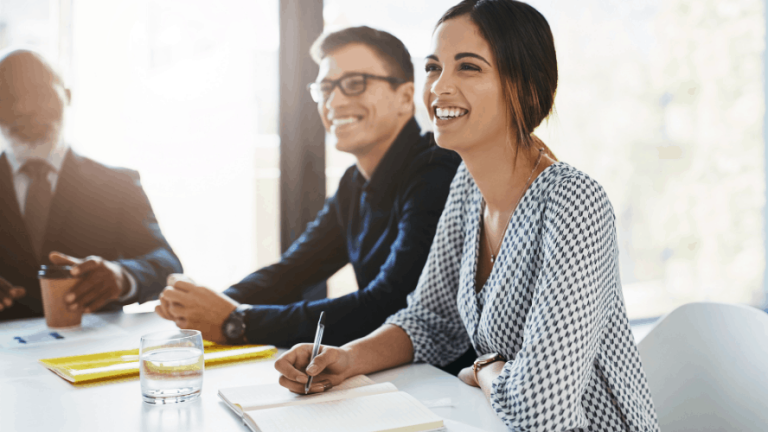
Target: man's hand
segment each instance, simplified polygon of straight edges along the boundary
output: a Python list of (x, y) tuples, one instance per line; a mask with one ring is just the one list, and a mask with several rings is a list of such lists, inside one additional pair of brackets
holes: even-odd
[(7, 308), (11, 307), (13, 304), (13, 300), (20, 298), (25, 296), (26, 292), (24, 288), (18, 286), (14, 286), (4, 278), (0, 277), (0, 312)]
[(85, 313), (98, 311), (109, 302), (117, 299), (128, 291), (129, 285), (120, 265), (97, 256), (92, 256), (82, 259), (73, 257), (57, 252), (51, 252), (49, 258), (54, 265), (68, 265), (72, 266), (71, 272), (72, 276), (80, 278), (77, 284), (66, 294), (64, 299), (70, 310), (81, 310)]
[(168, 286), (160, 295), (161, 304), (156, 307), (155, 312), (163, 318), (174, 321), (179, 328), (199, 330), (205, 340), (223, 344), (227, 342), (226, 338), (222, 332), (222, 324), (237, 307), (239, 303), (224, 295), (202, 286), (197, 285), (190, 279), (184, 275), (174, 274), (168, 277)]
[[(176, 322), (177, 318), (170, 311), (171, 302), (161, 293), (159, 296), (160, 304), (155, 307), (155, 313), (164, 319)], [(167, 288), (172, 287), (179, 281), (184, 281), (194, 285), (196, 284), (191, 278), (183, 274), (172, 274), (167, 277), (166, 285), (167, 283)], [(174, 306), (181, 307), (180, 303)]]
[(464, 367), (459, 373), (458, 378), (463, 382), (468, 385), (476, 387), (480, 387), (479, 383), (476, 381), (474, 372), (472, 367)]
[(303, 394), (309, 375), (314, 377), (309, 392), (314, 393), (324, 392), (340, 384), (347, 378), (352, 362), (350, 353), (346, 349), (326, 346), (321, 346), (319, 353), (310, 364), (313, 343), (297, 344), (291, 349), (283, 354), (275, 363), (275, 367), (281, 374), (279, 381), (280, 385), (295, 393)]

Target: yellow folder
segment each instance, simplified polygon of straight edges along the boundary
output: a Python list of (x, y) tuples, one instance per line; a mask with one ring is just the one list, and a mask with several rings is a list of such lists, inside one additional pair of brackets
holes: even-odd
[[(75, 384), (126, 378), (139, 374), (139, 349), (126, 350), (56, 358), (43, 359), (39, 360), (44, 366), (68, 381)], [(237, 361), (268, 358), (274, 355), (277, 351), (276, 347), (269, 345), (243, 345), (237, 346), (221, 345), (208, 341), (204, 341), (204, 357), (205, 365), (209, 366)]]

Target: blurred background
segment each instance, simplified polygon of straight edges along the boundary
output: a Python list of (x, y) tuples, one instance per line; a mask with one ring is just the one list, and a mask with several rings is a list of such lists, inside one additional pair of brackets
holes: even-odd
[[(765, 58), (766, 0), (531, 0), (548, 20), (555, 36), (560, 78), (554, 115), (536, 131), (560, 159), (588, 173), (606, 188), (617, 217), (622, 281), (629, 315), (636, 322), (659, 316), (686, 302), (709, 300), (765, 306), (766, 219)], [(103, 163), (137, 169), (164, 233), (191, 277), (215, 290), (223, 290), (257, 268), (275, 262), (286, 245), (281, 245), (280, 83), (291, 79), (290, 70), (280, 71), (280, 58), (296, 47), (281, 46), (280, 23), (291, 11), (282, 0), (0, 0), (0, 47), (27, 46), (44, 54), (61, 72), (73, 96), (65, 135), (75, 149)], [(421, 94), (423, 67), (435, 21), (458, 0), (311, 0), (321, 6), (324, 29), (364, 24), (391, 32), (409, 47), (416, 69), (418, 120), (428, 130)], [(354, 158), (338, 152), (326, 138), (324, 160), (325, 194), (332, 195), (343, 172)], [(357, 288), (350, 268), (344, 268), (328, 282), (328, 296), (338, 296)], [(314, 113), (315, 107), (308, 93), (302, 92), (292, 107)], [(152, 310), (151, 304), (126, 306), (126, 311)]]

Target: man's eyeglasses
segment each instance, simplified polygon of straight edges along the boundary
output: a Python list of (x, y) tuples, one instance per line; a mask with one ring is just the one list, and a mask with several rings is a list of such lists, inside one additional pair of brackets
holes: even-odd
[(406, 82), (400, 78), (392, 77), (387, 77), (361, 73), (354, 73), (343, 76), (336, 80), (329, 80), (311, 83), (307, 87), (313, 99), (317, 104), (328, 99), (337, 85), (345, 96), (354, 96), (362, 94), (366, 89), (368, 79), (376, 79), (386, 81), (393, 85), (398, 85)]

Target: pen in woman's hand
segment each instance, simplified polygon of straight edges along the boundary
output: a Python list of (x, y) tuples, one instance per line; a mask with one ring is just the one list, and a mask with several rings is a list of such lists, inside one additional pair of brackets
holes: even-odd
[[(324, 319), (325, 317), (324, 312), (321, 312), (317, 328), (310, 360), (309, 364), (311, 364), (314, 359), (318, 354), (324, 330)], [(310, 388), (312, 384), (313, 377), (309, 376), (307, 383), (305, 385), (305, 395), (308, 394)]]

